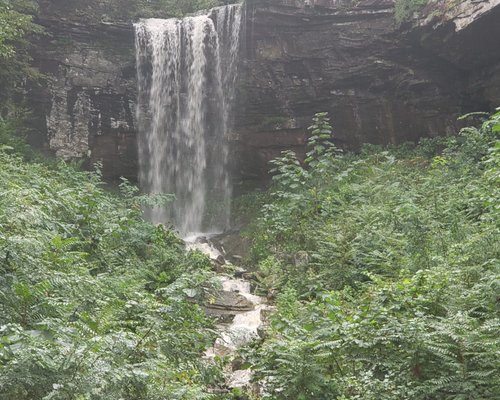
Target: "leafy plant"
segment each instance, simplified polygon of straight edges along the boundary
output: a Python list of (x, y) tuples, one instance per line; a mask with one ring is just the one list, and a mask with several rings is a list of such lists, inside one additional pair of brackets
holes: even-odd
[(397, 24), (400, 24), (411, 19), (414, 15), (428, 4), (430, 0), (395, 0), (395, 19)]
[(0, 95), (0, 117), (5, 113), (3, 109), (11, 99), (17, 85), (28, 80), (35, 80), (39, 78), (39, 74), (35, 69), (31, 67), (31, 58), (29, 54), (30, 43), (28, 38), (42, 32), (42, 28), (33, 22), (32, 17), (37, 8), (36, 2), (29, 0), (0, 0), (0, 26), (2, 27), (0, 33), (0, 87), (2, 91)]
[(122, 186), (122, 198), (103, 191), (99, 171), (85, 174), (61, 162), (55, 165), (25, 162), (9, 148), (0, 151), (0, 398), (11, 399), (193, 399), (224, 398), (210, 394), (208, 388), (223, 382), (220, 367), (202, 360), (203, 351), (216, 339), (212, 323), (200, 306), (214, 286), (211, 264), (207, 257), (197, 252), (186, 253), (183, 242), (171, 231), (161, 226), (153, 226), (142, 219), (141, 205), (144, 199), (135, 195), (136, 189), (126, 182)]
[(259, 265), (260, 287), (277, 294), (277, 311), (271, 318), (264, 341), (247, 350), (246, 356), (265, 390), (264, 399), (382, 399), (434, 400), (485, 399), (500, 397), (498, 353), (500, 345), (497, 333), (500, 323), (498, 298), (500, 267), (499, 184), (500, 112), (483, 116), (484, 123), (465, 128), (456, 136), (423, 141), (417, 146), (405, 146), (386, 150), (373, 146), (364, 149), (360, 155), (340, 154), (329, 144), (330, 126), (321, 114), (314, 120), (307, 161), (303, 165), (290, 152), (275, 161), (274, 185), (257, 221), (251, 229), (254, 245), (254, 262)]
[(149, 16), (156, 16), (180, 17), (202, 10), (207, 10), (211, 8), (230, 3), (222, 0), (139, 0), (138, 8), (140, 8), (138, 12), (142, 17)]

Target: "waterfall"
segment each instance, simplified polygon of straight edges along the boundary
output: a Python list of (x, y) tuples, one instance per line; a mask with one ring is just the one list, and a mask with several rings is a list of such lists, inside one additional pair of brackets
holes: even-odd
[(138, 123), (139, 176), (141, 188), (150, 194), (169, 193), (175, 194), (175, 200), (168, 206), (152, 207), (146, 210), (147, 217), (154, 223), (171, 223), (185, 236), (203, 232), (214, 232), (226, 229), (229, 223), (231, 184), (227, 166), (228, 160), (227, 134), (231, 124), (231, 107), (235, 94), (241, 20), (241, 5), (229, 5), (212, 9), (205, 15), (192, 16), (181, 19), (145, 19), (135, 24), (138, 89), (137, 119)]

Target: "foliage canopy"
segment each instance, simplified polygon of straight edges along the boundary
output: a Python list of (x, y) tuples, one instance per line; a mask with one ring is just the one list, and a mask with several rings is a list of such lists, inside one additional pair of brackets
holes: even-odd
[(41, 27), (32, 21), (32, 16), (36, 11), (37, 5), (34, 1), (28, 0), (0, 0), (0, 113), (0, 119), (3, 112), (2, 108), (10, 101), (17, 87), (28, 80), (38, 78), (38, 74), (36, 70), (31, 67), (31, 58), (29, 54), (29, 49), (30, 45), (29, 38), (33, 35), (42, 33)]

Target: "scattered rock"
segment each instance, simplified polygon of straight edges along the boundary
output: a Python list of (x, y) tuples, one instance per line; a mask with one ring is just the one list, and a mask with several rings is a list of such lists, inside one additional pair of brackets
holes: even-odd
[(228, 387), (233, 388), (239, 388), (243, 389), (245, 388), (249, 388), (251, 385), (252, 372), (250, 370), (246, 369), (244, 370), (240, 370), (234, 371), (230, 378), (228, 379), (227, 383)]
[(244, 274), (247, 273), (247, 269), (246, 271), (244, 268), (236, 266), (234, 269), (234, 275), (236, 278), (240, 278), (243, 277)]
[(232, 371), (235, 371), (243, 369), (243, 367), (244, 363), (242, 359), (238, 357), (236, 357), (236, 358), (232, 360), (231, 365)]
[(219, 291), (214, 299), (211, 303), (204, 305), (210, 309), (218, 309), (238, 311), (249, 311), (254, 309), (255, 305), (249, 300), (244, 296), (236, 292), (230, 291)]
[(223, 246), (219, 245), (218, 248), (206, 238), (197, 238), (189, 241), (186, 245), (187, 249), (201, 251), (209, 256), (215, 265), (219, 264), (222, 271), (226, 266), (238, 277), (234, 278), (221, 274), (220, 279), (222, 288), (209, 303), (205, 304), (207, 314), (217, 318), (219, 323), (217, 327), (219, 335), (212, 348), (206, 350), (205, 357), (209, 359), (216, 357), (234, 357), (225, 372), (226, 380), (226, 386), (231, 389), (242, 389), (257, 393), (258, 389), (255, 384), (251, 383), (252, 373), (251, 369), (242, 369), (243, 361), (236, 355), (236, 351), (254, 340), (259, 340), (264, 331), (263, 326), (267, 309), (268, 309), (265, 299), (252, 293), (252, 286), (249, 280), (244, 278), (254, 278), (253, 274), (243, 269), (226, 264)]
[(254, 272), (246, 272), (242, 274), (242, 278), (246, 280), (251, 281), (256, 280), (256, 276)]

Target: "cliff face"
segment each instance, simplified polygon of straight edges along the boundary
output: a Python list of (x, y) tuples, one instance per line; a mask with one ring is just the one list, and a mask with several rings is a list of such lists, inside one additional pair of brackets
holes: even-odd
[(103, 163), (103, 170), (108, 178), (123, 176), (135, 179), (137, 167), (136, 159), (135, 118), (136, 81), (134, 46), (134, 37), (130, 24), (108, 24), (102, 23), (91, 25), (80, 22), (57, 19), (40, 19), (39, 23), (46, 26), (50, 36), (45, 38), (35, 57), (37, 65), (49, 78), (46, 89), (41, 92), (36, 100), (37, 106), (45, 115), (45, 128), (49, 149), (59, 156), (74, 159), (85, 159), (90, 165), (98, 161)]
[[(302, 150), (307, 127), (314, 112), (328, 111), (331, 115), (336, 137), (340, 145), (356, 149), (363, 143), (394, 143), (450, 132), (456, 130), (456, 118), (461, 112), (490, 108), (500, 103), (500, 80), (499, 53), (494, 39), (499, 37), (500, 0), (458, 3), (461, 8), (449, 8), (444, 2), (434, 2), (429, 6), (428, 17), (419, 21), (416, 27), (395, 28), (392, 0), (247, 0), (236, 113), (236, 125), (231, 137), (236, 171), (244, 178), (264, 176), (268, 168), (267, 162), (285, 149)], [(40, 20), (51, 35), (43, 39), (39, 52), (35, 56), (37, 63), (51, 78), (46, 88), (34, 98), (46, 121), (47, 143), (54, 152), (64, 157), (88, 158), (89, 162), (103, 161), (106, 177), (136, 177), (135, 110), (136, 86), (133, 28), (130, 22), (94, 22), (56, 7), (58, 15), (48, 7)], [(105, 9), (112, 10), (111, 4), (122, 4), (125, 0), (92, 0)], [(118, 14), (117, 20), (127, 21), (127, 15)]]
[(446, 60), (459, 69), (463, 71), (467, 78), (465, 89), (466, 96), (474, 103), (485, 109), (490, 109), (500, 106), (500, 45), (498, 39), (500, 35), (500, 0), (462, 0), (450, 6), (448, 2), (438, 1), (431, 2), (425, 11), (426, 16), (419, 21), (417, 26), (411, 32), (412, 39), (428, 50), (435, 56)]
[[(437, 2), (427, 9), (428, 17), (420, 21), (418, 26), (395, 27), (392, 0), (363, 0), (354, 2), (347, 0), (255, 0), (247, 3), (246, 48), (242, 73), (238, 138), (244, 144), (240, 159), (244, 160), (243, 165), (259, 174), (265, 169), (268, 159), (291, 146), (301, 151), (305, 131), (314, 112), (328, 111), (332, 119), (335, 135), (340, 145), (355, 149), (363, 143), (396, 143), (456, 131), (456, 117), (465, 111), (484, 109), (493, 106), (498, 96), (498, 45), (494, 42), (499, 36), (500, 23), (498, 1), (485, 2), (489, 7), (481, 7), (469, 1), (460, 3), (461, 13), (453, 6), (447, 15), (443, 7), (450, 2)], [(263, 127), (262, 120), (270, 122)]]

